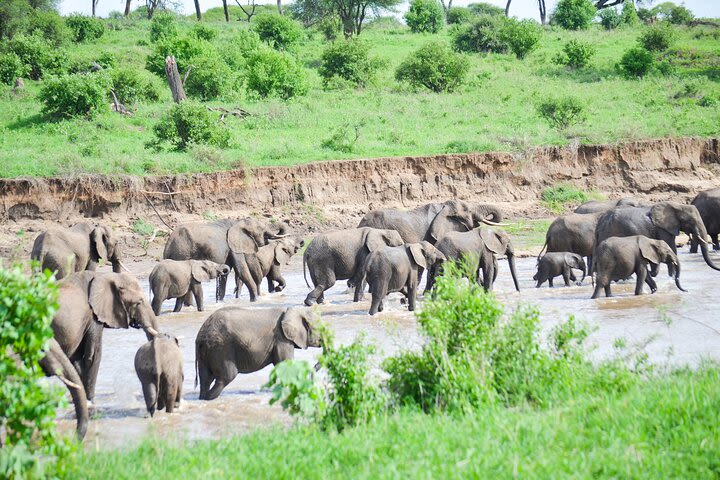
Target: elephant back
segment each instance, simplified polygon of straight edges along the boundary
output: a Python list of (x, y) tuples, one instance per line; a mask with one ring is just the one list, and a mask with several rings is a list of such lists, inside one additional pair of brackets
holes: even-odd
[(218, 222), (212, 223), (198, 222), (179, 226), (170, 235), (163, 251), (163, 258), (175, 260), (209, 260), (219, 263), (225, 263), (229, 253), (229, 249), (226, 238), (228, 227), (227, 222)]

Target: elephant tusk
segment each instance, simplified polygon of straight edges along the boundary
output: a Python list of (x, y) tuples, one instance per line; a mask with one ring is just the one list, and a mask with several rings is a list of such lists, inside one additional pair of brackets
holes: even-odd
[(131, 273), (129, 269), (126, 267), (122, 261), (118, 261), (118, 262), (122, 269), (124, 269), (126, 272)]
[(65, 377), (61, 375), (57, 375), (58, 378), (66, 385), (71, 388), (76, 389), (81, 389), (81, 387), (75, 383), (71, 381)]
[(500, 223), (491, 221), (486, 219), (481, 219), (482, 222), (492, 226), (508, 226), (512, 224), (504, 223)]
[(702, 236), (698, 235), (697, 234), (697, 238), (702, 244), (707, 245), (708, 243)]
[(268, 238), (273, 239), (280, 239), (285, 238), (291, 235), (289, 234), (277, 234), (270, 237)]
[(146, 330), (148, 333), (154, 337), (158, 335), (159, 333), (158, 331), (151, 327), (147, 327)]

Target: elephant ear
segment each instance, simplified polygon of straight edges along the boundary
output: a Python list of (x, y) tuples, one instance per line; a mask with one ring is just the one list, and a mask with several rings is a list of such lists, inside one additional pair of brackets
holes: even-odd
[(385, 240), (382, 233), (376, 230), (370, 230), (366, 236), (365, 244), (369, 251), (372, 252), (377, 249), (386, 246)]
[(227, 237), (228, 246), (235, 253), (254, 253), (258, 251), (258, 246), (246, 230), (242, 224), (235, 224), (228, 230)]
[(424, 253), (421, 245), (416, 243), (417, 244), (409, 244), (408, 248), (411, 257), (415, 263), (421, 267), (426, 269), (428, 268)]
[(660, 264), (660, 258), (658, 254), (656, 245), (647, 238), (641, 236), (638, 240), (639, 249), (642, 256), (644, 258), (649, 262), (655, 264)]
[(304, 349), (308, 349), (308, 330), (304, 320), (299, 310), (294, 308), (288, 308), (281, 317), (280, 323), (282, 331), (285, 337), (294, 344), (296, 348)]
[(120, 290), (125, 287), (121, 274), (111, 274), (97, 275), (91, 282), (89, 286), (88, 297), (89, 304), (98, 321), (109, 328), (128, 328), (129, 324), (127, 311), (121, 300)]
[(201, 283), (209, 281), (212, 278), (210, 270), (207, 265), (203, 262), (199, 261), (191, 261), (191, 275), (196, 281)]
[(496, 254), (503, 254), (505, 251), (504, 245), (499, 236), (498, 233), (488, 228), (480, 228), (480, 236), (486, 247), (492, 252)]
[(273, 261), (275, 265), (280, 266), (287, 263), (291, 255), (286, 251), (286, 247), (279, 241), (274, 248), (274, 259)]
[(653, 206), (650, 210), (650, 217), (653, 223), (653, 224), (675, 236), (679, 235), (680, 222), (672, 205), (664, 202)]
[(97, 227), (92, 230), (90, 236), (99, 259), (108, 259), (107, 242), (106, 230), (102, 227)]

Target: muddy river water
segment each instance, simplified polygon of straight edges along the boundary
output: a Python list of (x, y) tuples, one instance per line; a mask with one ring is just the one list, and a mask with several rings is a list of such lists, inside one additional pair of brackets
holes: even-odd
[[(544, 332), (571, 314), (595, 327), (589, 342), (595, 347), (591, 355), (600, 358), (616, 354), (612, 344), (621, 338), (629, 348), (642, 347), (654, 363), (695, 365), (704, 358), (720, 359), (720, 317), (717, 311), (716, 284), (720, 279), (720, 273), (710, 269), (699, 255), (689, 255), (685, 247), (681, 252), (682, 274), (681, 280), (688, 293), (679, 292), (664, 269), (658, 277), (658, 293), (634, 297), (634, 280), (613, 286), (614, 298), (591, 300), (592, 287), (588, 278), (582, 286), (563, 287), (561, 278), (556, 279), (554, 288), (534, 289), (535, 258), (518, 259), (521, 292), (514, 291), (506, 262), (502, 261), (495, 289), (500, 299), (511, 309), (518, 304), (532, 304), (539, 307)], [(223, 305), (215, 303), (215, 282), (204, 284), (206, 312), (196, 312), (193, 307), (186, 307), (178, 314), (171, 313), (175, 300), (165, 301), (159, 321), (161, 329), (178, 337), (183, 354), (185, 379), (181, 409), (172, 415), (161, 412), (150, 418), (146, 412), (140, 384), (135, 373), (133, 364), (135, 352), (146, 340), (142, 332), (135, 330), (104, 330), (103, 355), (99, 373), (92, 419), (85, 442), (88, 448), (129, 448), (151, 435), (170, 440), (216, 438), (244, 432), (260, 426), (292, 423), (279, 407), (268, 405), (269, 393), (263, 389), (272, 366), (252, 374), (238, 376), (215, 401), (198, 401), (198, 389), (194, 388), (194, 342), (197, 331), (208, 316)], [(326, 304), (320, 307), (322, 318), (332, 326), (338, 343), (349, 343), (361, 331), (378, 348), (376, 361), (401, 349), (417, 347), (420, 341), (414, 317), (401, 302), (397, 294), (391, 296), (384, 311), (373, 317), (368, 316), (369, 300), (353, 304), (344, 282), (339, 282), (326, 295)], [(287, 288), (282, 293), (264, 294), (253, 307), (300, 306), (308, 291), (303, 278), (301, 257), (297, 255), (286, 269)], [(147, 291), (151, 263), (142, 262), (128, 265)], [(75, 428), (70, 408), (62, 412), (60, 423), (63, 431)], [(312, 348), (307, 350), (296, 350), (296, 357), (313, 362), (321, 350)], [(237, 300), (227, 295), (224, 304), (251, 305), (246, 294)]]

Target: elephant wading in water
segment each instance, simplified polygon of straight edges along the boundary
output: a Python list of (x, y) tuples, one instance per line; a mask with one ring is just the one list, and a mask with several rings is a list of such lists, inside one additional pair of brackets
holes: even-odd
[(59, 307), (52, 321), (52, 326), (55, 338), (80, 375), (88, 400), (93, 401), (96, 381), (102, 353), (102, 337), (104, 328), (143, 328), (149, 340), (158, 334), (157, 320), (137, 281), (128, 275), (115, 273), (82, 272), (70, 276), (59, 282)]
[(576, 278), (571, 269), (577, 269), (582, 271), (582, 278), (578, 284), (581, 284), (586, 275), (586, 265), (583, 259), (580, 255), (568, 252), (548, 252), (538, 260), (537, 271), (533, 279), (537, 281), (536, 287), (538, 288), (547, 280), (550, 287), (553, 288), (553, 279), (561, 274), (566, 286), (570, 286), (570, 281), (576, 281)]
[(610, 285), (612, 281), (625, 279), (634, 273), (637, 278), (635, 295), (642, 295), (643, 283), (647, 283), (653, 294), (657, 289), (657, 285), (648, 272), (647, 263), (654, 264), (665, 263), (675, 271), (675, 282), (678, 289), (685, 291), (679, 283), (680, 265), (677, 257), (665, 241), (653, 239), (640, 235), (635, 235), (624, 237), (612, 237), (605, 240), (598, 245), (596, 253), (596, 262), (591, 271), (596, 272), (595, 288), (592, 298), (597, 298), (603, 289), (607, 298), (612, 296)]
[[(720, 188), (716, 188), (700, 192), (690, 203), (696, 207), (707, 231), (711, 238), (713, 245), (715, 251), (720, 250), (719, 233), (720, 235)], [(691, 238), (691, 244), (690, 253), (697, 253), (699, 242), (694, 235)]]
[(70, 228), (59, 227), (41, 233), (35, 240), (30, 259), (40, 262), (42, 269), (48, 269), (55, 272), (56, 279), (62, 279), (73, 273), (86, 270), (94, 271), (101, 260), (110, 262), (114, 273), (119, 273), (123, 267), (121, 253), (116, 239), (109, 228), (102, 226), (96, 226), (86, 223), (79, 223)]
[(276, 365), (282, 361), (294, 358), (294, 350), (321, 346), (320, 336), (315, 327), (315, 316), (310, 308), (286, 308), (252, 309), (230, 306), (221, 308), (210, 316), (201, 327), (196, 338), (196, 367), (197, 371), (196, 384), (199, 376), (200, 388), (199, 400), (212, 400), (218, 397), (224, 388), (240, 373), (249, 373), (257, 371), (271, 364)]
[[(494, 255), (506, 255), (511, 274), (516, 290), (520, 290), (516, 272), (514, 248), (507, 233), (503, 230), (497, 230), (485, 227), (479, 227), (467, 232), (449, 232), (439, 239), (435, 246), (449, 260), (457, 260), (478, 258), (478, 265), (474, 280), (481, 284), (488, 291), (492, 290), (497, 274), (497, 261)], [(429, 287), (432, 287), (435, 277), (440, 274), (440, 268), (434, 268), (430, 275)], [(481, 269), (483, 273), (482, 282), (479, 273)]]
[(595, 213), (581, 214), (573, 213), (561, 216), (557, 218), (552, 222), (547, 231), (545, 243), (538, 257), (538, 262), (544, 251), (551, 252), (568, 252), (587, 257), (587, 267), (591, 270), (592, 262), (592, 257), (595, 244), (595, 232), (599, 217), (604, 213)]
[(314, 288), (307, 296), (304, 302), (308, 306), (324, 302), (324, 292), (332, 287), (337, 280), (350, 279), (349, 284), (358, 285), (364, 263), (368, 254), (383, 246), (399, 246), (405, 244), (397, 231), (364, 227), (355, 229), (343, 230), (319, 235), (313, 239), (303, 254), (303, 268), (306, 284), (310, 287), (305, 274), (305, 266), (309, 270)]
[[(622, 208), (609, 211), (601, 215), (597, 222), (595, 243), (596, 247), (603, 241), (611, 237), (623, 237), (637, 235), (643, 235), (649, 238), (661, 240), (668, 244), (672, 251), (677, 254), (675, 237), (682, 231), (698, 239), (704, 260), (713, 269), (720, 270), (720, 266), (716, 265), (709, 257), (707, 240), (708, 236), (704, 224), (696, 207), (672, 202), (659, 202), (648, 208)], [(668, 267), (671, 277), (674, 271), (674, 266), (670, 263)], [(653, 267), (653, 277), (657, 272), (657, 267)]]
[[(285, 288), (286, 282), (281, 272), (281, 268), (289, 263), (290, 259), (298, 250), (304, 246), (304, 240), (299, 238), (287, 237), (278, 240), (274, 240), (266, 245), (259, 248), (256, 255), (248, 257), (248, 262), (250, 270), (257, 284), (260, 285), (263, 278), (267, 278), (268, 290), (269, 293), (280, 292)], [(238, 285), (239, 290), (242, 285)]]
[(178, 407), (180, 403), (184, 378), (182, 366), (182, 356), (177, 338), (164, 334), (159, 334), (155, 338), (141, 346), (136, 353), (134, 363), (135, 369), (141, 384), (147, 410), (152, 417), (156, 411), (165, 409), (167, 413), (173, 413), (174, 408)]
[[(258, 285), (252, 275), (248, 266), (247, 256), (256, 254), (260, 246), (267, 245), (270, 240), (285, 236), (285, 224), (276, 229), (252, 217), (239, 220), (222, 220), (210, 223), (204, 222), (191, 223), (179, 226), (170, 235), (164, 249), (163, 258), (175, 260), (210, 260), (216, 263), (228, 265), (235, 270), (236, 285), (243, 283), (248, 286), (251, 301), (255, 301), (258, 295)], [(221, 301), (225, 295), (227, 277), (219, 276), (217, 282), (216, 300)]]
[(173, 312), (179, 312), (184, 303), (190, 303), (193, 296), (199, 312), (204, 310), (202, 283), (221, 276), (227, 276), (231, 269), (226, 265), (217, 263), (207, 260), (193, 260), (179, 261), (166, 259), (158, 263), (153, 269), (149, 277), (150, 288), (153, 293), (152, 306), (155, 315), (160, 315), (163, 301), (170, 298), (177, 298)]

